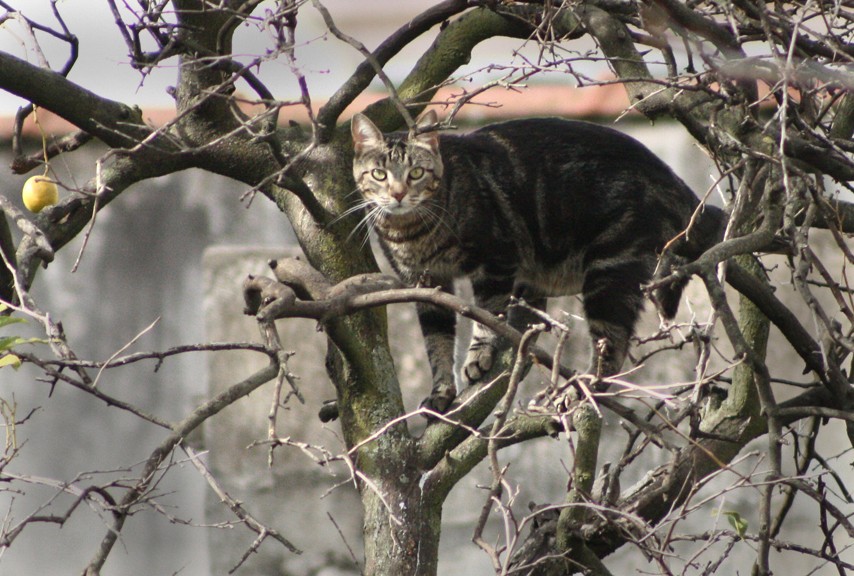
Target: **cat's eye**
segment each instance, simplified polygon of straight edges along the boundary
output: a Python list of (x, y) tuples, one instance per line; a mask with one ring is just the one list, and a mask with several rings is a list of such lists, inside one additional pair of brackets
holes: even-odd
[(415, 167), (410, 170), (408, 175), (411, 180), (418, 180), (424, 176), (425, 170), (421, 167)]
[(378, 181), (382, 181), (386, 180), (387, 176), (387, 174), (385, 170), (379, 169), (373, 169), (371, 172), (372, 179), (373, 178)]

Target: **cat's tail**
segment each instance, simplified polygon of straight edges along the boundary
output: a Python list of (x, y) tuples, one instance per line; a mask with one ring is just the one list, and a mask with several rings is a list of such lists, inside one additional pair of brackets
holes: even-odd
[[(694, 260), (710, 248), (722, 240), (728, 220), (725, 212), (719, 208), (712, 206), (704, 206), (681, 238), (675, 242), (670, 251), (661, 256), (654, 278), (659, 279), (667, 276), (678, 266)], [(673, 318), (678, 310), (682, 293), (690, 278), (682, 278), (653, 290), (652, 297), (664, 318), (669, 320)]]

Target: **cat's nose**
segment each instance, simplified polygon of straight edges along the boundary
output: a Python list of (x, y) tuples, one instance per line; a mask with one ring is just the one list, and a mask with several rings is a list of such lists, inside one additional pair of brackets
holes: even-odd
[(390, 195), (398, 202), (401, 202), (406, 195), (406, 191), (403, 187), (399, 189), (394, 189), (390, 191)]

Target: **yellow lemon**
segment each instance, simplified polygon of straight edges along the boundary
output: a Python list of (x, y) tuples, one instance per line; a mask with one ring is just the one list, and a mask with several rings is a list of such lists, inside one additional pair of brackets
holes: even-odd
[(57, 185), (45, 176), (33, 176), (28, 179), (23, 186), (22, 195), (24, 205), (32, 212), (37, 213), (46, 207), (56, 204), (59, 198)]

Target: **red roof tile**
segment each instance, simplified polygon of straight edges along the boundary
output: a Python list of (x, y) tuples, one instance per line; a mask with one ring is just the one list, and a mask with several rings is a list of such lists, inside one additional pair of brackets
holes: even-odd
[[(579, 88), (554, 85), (534, 85), (523, 88), (494, 88), (477, 96), (460, 110), (457, 117), (460, 121), (479, 122), (511, 117), (547, 115), (574, 117), (609, 116), (618, 115), (626, 109), (628, 102), (624, 88), (618, 84)], [(40, 110), (37, 117), (46, 134), (60, 135), (72, 132), (74, 128), (70, 123), (46, 110)], [(370, 104), (383, 98), (386, 94), (376, 92), (364, 94), (356, 99), (345, 111), (341, 118), (346, 119)], [(144, 119), (154, 126), (162, 126), (174, 117), (174, 111), (162, 107), (143, 110)], [(301, 105), (281, 108), (279, 119), (283, 123), (290, 121), (307, 122), (309, 118)], [(434, 102), (450, 102), (464, 94), (462, 88), (450, 87), (441, 90), (434, 98)], [(14, 121), (13, 117), (0, 118), (0, 138), (7, 139), (11, 137)], [(25, 125), (25, 134), (36, 137), (40, 134), (31, 115)], [(314, 102), (319, 107), (323, 102)]]

